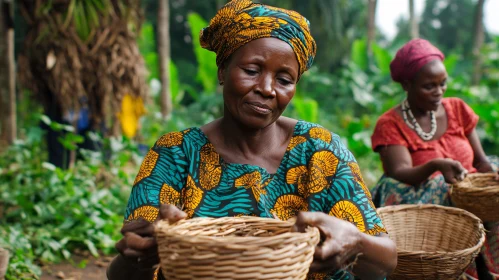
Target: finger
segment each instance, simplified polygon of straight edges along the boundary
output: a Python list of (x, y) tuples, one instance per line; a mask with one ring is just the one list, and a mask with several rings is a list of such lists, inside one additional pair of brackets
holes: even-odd
[(168, 204), (162, 204), (160, 207), (160, 218), (164, 220), (168, 220), (169, 223), (174, 223), (182, 219), (183, 219), (187, 218), (187, 214), (176, 207), (176, 206)]
[(314, 255), (314, 259), (323, 260), (325, 260), (329, 258), (338, 254), (339, 252), (339, 247), (335, 241), (331, 238), (327, 238), (321, 246), (317, 246), (315, 249)]
[(147, 236), (153, 236), (154, 234), (154, 225), (148, 222), (146, 223), (148, 224), (142, 227), (133, 228), (133, 229), (122, 230), (123, 234), (125, 234), (128, 232), (132, 232), (138, 235), (146, 237)]
[(155, 238), (151, 237), (142, 237), (132, 232), (127, 232), (125, 235), (126, 245), (127, 249), (137, 250), (142, 251), (147, 250), (155, 247), (156, 246), (156, 242)]
[(314, 260), (310, 267), (310, 271), (313, 272), (329, 272), (340, 269), (341, 268), (341, 264), (339, 256), (334, 256), (326, 260), (318, 260), (314, 259)]
[(126, 239), (124, 238), (120, 239), (115, 245), (115, 247), (120, 254), (124, 254), (124, 252), (126, 248)]
[(310, 226), (317, 227), (321, 230), (322, 220), (321, 213), (317, 212), (299, 212), (297, 216), (296, 221), (292, 229), (292, 231), (299, 232), (304, 232), (307, 227)]
[(128, 248), (127, 248), (123, 251), (123, 255), (126, 257), (128, 257), (135, 258), (144, 256), (146, 254), (142, 251), (135, 250)]
[(124, 224), (121, 230), (121, 232), (124, 236), (126, 232), (135, 232), (144, 228), (150, 226), (150, 222), (147, 221), (142, 218), (137, 219), (139, 220), (135, 220), (125, 223), (127, 224)]

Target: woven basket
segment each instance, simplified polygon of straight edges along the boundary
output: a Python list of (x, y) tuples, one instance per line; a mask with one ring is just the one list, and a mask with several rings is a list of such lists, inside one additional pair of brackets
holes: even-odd
[(391, 238), (397, 244), (398, 263), (394, 272), (388, 279), (457, 279), (471, 263), (479, 252), (485, 240), (485, 233), (481, 221), (474, 215), (461, 209), (436, 205), (427, 204), (423, 205), (403, 205), (382, 207), (377, 210)]
[(466, 210), (476, 215), (485, 222), (499, 222), (499, 181), (495, 180), (497, 173), (474, 173), (468, 175), (465, 180), (464, 180), (452, 186), (451, 197), (452, 202), (455, 206)]
[(313, 259), (314, 249), (320, 238), (318, 228), (309, 228), (303, 233), (290, 231), (293, 223), (272, 219), (253, 217), (228, 217), (226, 218), (196, 218), (188, 220), (183, 220), (171, 225), (164, 221), (159, 222), (156, 227), (156, 235), (161, 268), (165, 279), (305, 279)]

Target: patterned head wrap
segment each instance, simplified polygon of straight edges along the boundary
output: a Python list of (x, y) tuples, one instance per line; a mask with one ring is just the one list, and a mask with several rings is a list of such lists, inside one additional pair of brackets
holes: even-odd
[(396, 56), (390, 64), (390, 68), (391, 76), (393, 80), (400, 83), (406, 80), (412, 80), (420, 69), (429, 62), (435, 60), (443, 61), (444, 57), (443, 53), (429, 42), (423, 39), (413, 39), (404, 45), (396, 54)]
[(200, 42), (202, 47), (211, 51), (214, 51), (217, 55), (216, 63), (220, 67), (226, 60), (233, 53), (240, 47), (255, 39), (271, 37), (281, 39), (290, 45), (296, 55), (299, 65), (299, 72), (300, 76), (312, 65), (316, 52), (316, 44), (310, 33), (309, 24), (308, 20), (297, 12), (254, 3), (250, 0), (233, 0), (220, 9), (215, 16), (210, 22), (209, 26), (200, 31)]

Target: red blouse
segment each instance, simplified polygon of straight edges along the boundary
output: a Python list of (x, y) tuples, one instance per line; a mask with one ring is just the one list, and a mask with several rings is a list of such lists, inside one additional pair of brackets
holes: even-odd
[(470, 172), (477, 172), (473, 165), (474, 153), (472, 147), (467, 138), (476, 126), (478, 121), (478, 117), (470, 107), (465, 102), (458, 98), (445, 98), (441, 101), (446, 111), (448, 122), (448, 127), (444, 134), (438, 139), (427, 141), (422, 140), (417, 133), (408, 127), (401, 116), (392, 108), (381, 116), (377, 123), (373, 134), (371, 138), (373, 151), (377, 151), (377, 147), (392, 145), (401, 145), (407, 147), (412, 157), (413, 166), (421, 165), (435, 158), (451, 158), (458, 161)]

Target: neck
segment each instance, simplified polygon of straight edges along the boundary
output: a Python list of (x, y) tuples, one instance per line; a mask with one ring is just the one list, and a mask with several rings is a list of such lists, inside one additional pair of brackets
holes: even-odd
[(274, 122), (266, 127), (262, 128), (253, 128), (245, 126), (236, 120), (226, 110), (224, 115), (220, 120), (220, 124), (219, 126), (224, 137), (223, 142), (226, 147), (230, 147), (241, 152), (242, 154), (247, 156), (257, 154), (261, 154), (270, 150), (278, 145), (282, 139), (279, 135), (279, 126)]
[(419, 107), (413, 106), (414, 102), (411, 102), (408, 98), (407, 102), (408, 101), (410, 109), (414, 117), (417, 118), (428, 116), (432, 115), (431, 114), (431, 111), (426, 110), (418, 108)]

